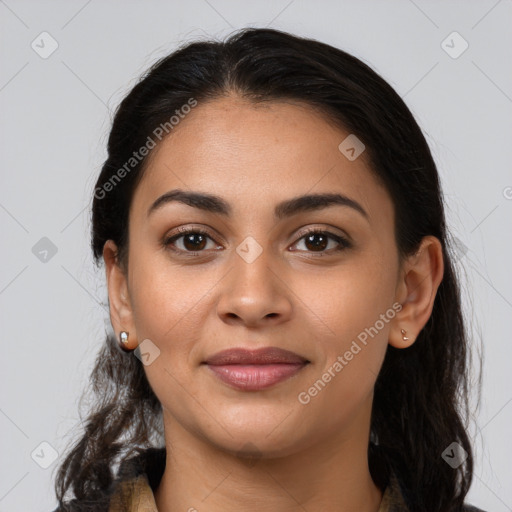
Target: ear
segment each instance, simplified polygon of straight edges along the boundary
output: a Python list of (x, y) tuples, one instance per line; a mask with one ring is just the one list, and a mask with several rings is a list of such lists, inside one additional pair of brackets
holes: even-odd
[[(442, 246), (438, 238), (433, 236), (428, 236), (423, 239), (417, 252), (406, 259), (402, 267), (397, 285), (396, 300), (402, 305), (402, 309), (398, 312), (393, 321), (393, 326), (389, 335), (389, 344), (397, 348), (406, 348), (412, 345), (427, 322), (431, 315), (437, 291), (443, 277), (444, 266)], [(405, 333), (400, 332), (403, 328)], [(404, 341), (404, 337), (409, 338)]]
[(105, 263), (106, 277), (108, 291), (111, 322), (118, 341), (121, 330), (129, 332), (128, 341), (125, 347), (132, 349), (137, 348), (137, 336), (133, 319), (133, 314), (130, 299), (126, 274), (119, 264), (117, 256), (118, 252), (116, 244), (111, 239), (104, 243), (103, 254), (103, 258)]

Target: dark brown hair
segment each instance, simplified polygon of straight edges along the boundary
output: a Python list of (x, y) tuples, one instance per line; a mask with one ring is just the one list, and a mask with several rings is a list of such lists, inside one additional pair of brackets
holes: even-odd
[[(103, 245), (111, 238), (119, 248), (119, 263), (127, 268), (128, 213), (133, 194), (145, 168), (146, 158), (137, 163), (112, 187), (105, 187), (154, 131), (192, 98), (199, 103), (233, 93), (256, 102), (280, 100), (299, 101), (324, 112), (365, 144), (372, 171), (386, 187), (394, 203), (396, 241), (401, 259), (415, 251), (425, 235), (433, 235), (441, 241), (444, 260), (444, 275), (435, 300), (432, 315), (412, 346), (406, 349), (388, 348), (375, 388), (371, 424), (370, 463), (377, 449), (387, 471), (396, 473), (411, 512), (459, 512), (473, 477), (472, 447), (466, 431), (471, 414), (469, 404), (469, 344), (462, 311), (459, 285), (454, 265), (455, 257), (446, 227), (443, 200), (437, 169), (425, 138), (408, 107), (392, 87), (365, 63), (341, 50), (314, 40), (297, 37), (275, 29), (250, 29), (239, 30), (225, 41), (200, 41), (187, 44), (154, 64), (125, 98), (117, 109), (108, 141), (108, 155), (97, 181), (92, 208), (92, 249), (96, 263), (101, 265)], [(83, 435), (70, 450), (60, 467), (56, 482), (57, 497), (62, 508), (66, 493), (73, 493), (76, 503), (106, 503), (114, 481), (116, 464), (149, 447), (163, 446), (161, 407), (146, 378), (143, 366), (137, 358), (120, 352), (113, 336), (108, 334), (93, 369), (91, 380), (95, 401), (88, 417)], [(453, 469), (440, 455), (453, 442), (457, 442), (467, 453), (467, 459), (459, 466)]]

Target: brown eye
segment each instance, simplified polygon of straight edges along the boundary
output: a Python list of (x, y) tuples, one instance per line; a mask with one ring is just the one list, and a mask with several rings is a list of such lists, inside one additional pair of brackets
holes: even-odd
[(319, 233), (314, 233), (304, 237), (306, 247), (309, 249), (314, 251), (326, 249), (328, 245), (329, 237), (323, 234)]
[[(176, 252), (186, 253), (189, 252), (203, 252), (207, 244), (208, 239), (213, 240), (207, 232), (196, 228), (194, 228), (187, 231), (183, 231), (176, 235), (167, 238), (163, 241), (164, 246)], [(182, 238), (182, 247), (176, 247), (175, 244)], [(212, 244), (216, 247), (219, 247), (215, 244)]]
[[(312, 230), (301, 237), (299, 241), (304, 240), (304, 244), (307, 252), (330, 252), (343, 250), (351, 247), (351, 243), (343, 237), (326, 231)], [(328, 251), (326, 251), (329, 245), (330, 240), (335, 241), (334, 247), (331, 246)]]
[(191, 250), (193, 251), (200, 250), (204, 248), (206, 244), (206, 238), (203, 234), (196, 233), (188, 234), (183, 236), (183, 244), (187, 250)]

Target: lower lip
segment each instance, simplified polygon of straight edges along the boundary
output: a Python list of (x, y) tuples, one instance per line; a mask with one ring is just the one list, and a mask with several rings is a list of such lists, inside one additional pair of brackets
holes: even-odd
[(286, 363), (272, 364), (258, 365), (254, 364), (248, 365), (236, 365), (232, 364), (222, 366), (208, 365), (211, 371), (222, 381), (238, 389), (249, 391), (255, 391), (265, 389), (289, 378), (306, 366), (306, 363), (290, 364)]

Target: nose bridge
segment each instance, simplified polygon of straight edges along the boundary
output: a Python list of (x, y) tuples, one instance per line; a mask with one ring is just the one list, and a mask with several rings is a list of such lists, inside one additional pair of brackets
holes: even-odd
[(239, 287), (247, 293), (262, 293), (265, 289), (274, 288), (275, 271), (272, 271), (273, 260), (270, 247), (267, 242), (260, 243), (252, 236), (247, 236), (236, 248), (232, 256), (233, 273), (232, 277), (235, 287)]
[(230, 263), (231, 270), (225, 284), (219, 306), (219, 314), (226, 318), (235, 315), (247, 323), (255, 323), (270, 315), (273, 317), (286, 315), (290, 310), (290, 303), (277, 268), (276, 269), (277, 260), (274, 260), (271, 250), (266, 242), (262, 245), (253, 236), (248, 236), (234, 249)]

